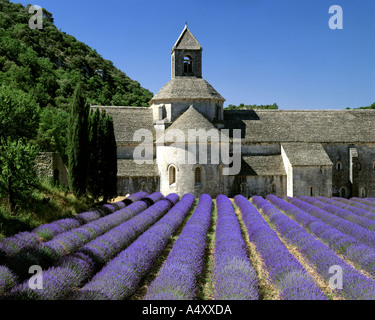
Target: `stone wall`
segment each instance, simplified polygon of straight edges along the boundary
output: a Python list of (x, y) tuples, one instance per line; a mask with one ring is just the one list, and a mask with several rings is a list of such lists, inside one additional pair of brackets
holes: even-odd
[[(214, 121), (218, 120), (218, 116), (222, 121), (223, 117), (223, 102), (212, 99), (213, 100), (174, 100), (167, 103), (155, 104), (152, 105), (154, 123), (159, 120), (159, 108), (161, 107), (165, 109), (165, 115), (169, 122), (173, 122), (188, 109), (191, 105), (202, 114), (210, 121), (214, 122)], [(218, 114), (218, 106), (220, 111), (220, 114)]]
[(61, 185), (68, 186), (68, 172), (65, 166), (59, 153), (55, 152), (43, 152), (39, 153), (36, 159), (36, 170), (38, 177), (42, 180), (47, 181), (53, 183), (57, 183)]
[(172, 61), (172, 78), (173, 78), (177, 76), (183, 76), (185, 75), (184, 70), (184, 57), (187, 55), (191, 57), (192, 61), (192, 67), (193, 69), (191, 74), (189, 75), (201, 78), (202, 76), (202, 51), (200, 50), (176, 50), (172, 53), (171, 57)]
[(246, 197), (250, 197), (254, 195), (265, 197), (269, 194), (274, 194), (279, 197), (286, 195), (287, 180), (285, 176), (246, 176), (242, 177), (234, 176), (229, 176), (229, 189), (227, 194), (231, 197), (233, 197), (238, 194), (241, 194)]
[[(146, 145), (146, 142), (142, 141), (138, 141), (140, 142), (128, 143), (124, 144), (126, 143), (117, 144), (117, 158), (120, 159), (133, 159), (135, 148), (136, 148), (142, 144), (143, 149)], [(152, 158), (150, 155), (150, 159), (155, 159), (156, 155), (156, 147), (154, 144), (150, 150), (152, 151)]]
[[(155, 148), (154, 156), (157, 160), (160, 177), (150, 177), (146, 178), (138, 177), (119, 178), (119, 193), (124, 194), (139, 191), (144, 186), (148, 192), (159, 190), (164, 194), (175, 192), (181, 195), (190, 192), (198, 196), (203, 193), (207, 193), (214, 197), (221, 193), (231, 196), (241, 193), (248, 197), (256, 194), (263, 196), (273, 193), (280, 197), (286, 195), (297, 197), (303, 195), (310, 196), (311, 192), (316, 196), (323, 196), (327, 197), (338, 196), (348, 197), (359, 196), (364, 192), (367, 197), (375, 197), (375, 172), (374, 168), (375, 154), (375, 143), (350, 144), (336, 143), (330, 143), (322, 144), (334, 166), (292, 166), (280, 144), (274, 143), (255, 143), (241, 145), (243, 155), (267, 155), (282, 154), (286, 176), (246, 176), (245, 178), (237, 176), (224, 176), (220, 178), (220, 165), (210, 164), (210, 158), (207, 165), (202, 165), (202, 184), (195, 185), (194, 172), (195, 164), (177, 165), (177, 148), (165, 146)], [(39, 159), (39, 175), (47, 177), (53, 177), (53, 172), (58, 162), (47, 152)], [(125, 144), (118, 144), (118, 158), (132, 158), (135, 144), (131, 143)], [(176, 185), (170, 185), (168, 169), (170, 165), (176, 165)], [(351, 163), (350, 158), (350, 149), (355, 149), (358, 156)], [(59, 181), (64, 181), (64, 170), (60, 169)], [(272, 192), (272, 183), (277, 192)], [(353, 176), (351, 181), (350, 175), (351, 171)], [(243, 189), (241, 183), (246, 183)]]
[(308, 196), (313, 196), (332, 197), (332, 166), (304, 166), (298, 167), (293, 167), (293, 197), (298, 197), (303, 195)]
[[(335, 196), (341, 196), (340, 192), (343, 188), (347, 192), (345, 196), (348, 198), (354, 196), (361, 196), (361, 189), (365, 189), (368, 197), (375, 197), (375, 172), (374, 168), (375, 152), (375, 143), (364, 143), (362, 144), (325, 144), (324, 148), (333, 163), (332, 178), (332, 194)], [(359, 167), (355, 169), (351, 168), (350, 153), (350, 149), (354, 148), (357, 150)], [(350, 180), (350, 171), (354, 172), (353, 180), (355, 184)]]
[[(207, 164), (198, 164), (199, 156), (199, 147), (196, 151), (197, 155), (197, 161), (193, 164), (188, 164), (188, 156), (189, 152), (188, 147), (188, 143), (186, 145), (180, 148), (173, 146), (157, 146), (157, 157), (158, 169), (160, 176), (160, 190), (163, 194), (174, 192), (180, 195), (180, 196), (186, 193), (192, 193), (196, 196), (200, 196), (202, 193), (206, 193), (215, 196), (221, 193), (225, 192), (226, 184), (229, 178), (220, 174), (220, 164), (212, 164), (210, 151), (207, 152)], [(171, 166), (175, 167), (176, 173), (176, 183), (170, 184), (170, 168)], [(201, 183), (196, 183), (195, 178), (195, 169), (199, 166), (201, 169)], [(185, 155), (185, 164), (179, 159)]]
[(241, 153), (243, 156), (260, 155), (280, 155), (281, 153), (281, 147), (280, 143), (273, 143), (275, 144), (267, 143), (253, 143), (251, 144), (242, 144), (241, 147)]
[(160, 190), (160, 186), (159, 177), (117, 177), (117, 190), (118, 196), (125, 196), (128, 194), (134, 193), (140, 191), (144, 191), (150, 193), (156, 192)]

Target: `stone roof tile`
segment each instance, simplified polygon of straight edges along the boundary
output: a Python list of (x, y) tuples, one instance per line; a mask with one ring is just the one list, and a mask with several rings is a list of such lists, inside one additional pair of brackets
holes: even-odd
[(225, 100), (207, 81), (202, 78), (199, 78), (191, 76), (180, 76), (171, 79), (149, 102), (152, 103), (161, 100), (161, 101), (176, 100), (218, 100), (224, 102)]
[(375, 142), (375, 132), (374, 128), (375, 118), (375, 110), (368, 109), (362, 110), (357, 110), (224, 110), (225, 128), (232, 129), (241, 129), (243, 141), (247, 143), (257, 142), (304, 142), (337, 143)]
[(126, 177), (158, 177), (159, 175), (157, 165), (155, 160), (153, 164), (136, 164), (133, 159), (118, 159), (117, 164), (117, 176)]
[(281, 145), (285, 152), (292, 166), (329, 166), (333, 164), (326, 152), (321, 144), (317, 143), (282, 143)]
[(283, 163), (282, 156), (278, 155), (259, 156), (253, 155), (255, 156), (242, 156), (241, 169), (239, 175), (262, 176), (281, 176), (286, 175), (285, 170)]
[(172, 53), (175, 49), (182, 50), (202, 50), (202, 46), (200, 44), (191, 32), (187, 27), (185, 24), (185, 27), (179, 37), (172, 49)]
[(203, 115), (192, 106), (190, 106), (180, 117), (176, 119), (173, 123), (166, 131), (167, 132), (176, 129), (182, 130), (185, 135), (186, 140), (188, 136), (188, 130), (193, 129), (197, 130), (202, 129), (206, 131), (206, 132), (212, 129), (217, 130), (211, 122)]
[(105, 109), (108, 114), (112, 115), (114, 124), (115, 137), (117, 142), (132, 142), (134, 133), (140, 129), (146, 129), (151, 131), (155, 136), (155, 130), (153, 124), (153, 119), (152, 108), (148, 107), (134, 107), (112, 106), (90, 106), (94, 109), (96, 108)]

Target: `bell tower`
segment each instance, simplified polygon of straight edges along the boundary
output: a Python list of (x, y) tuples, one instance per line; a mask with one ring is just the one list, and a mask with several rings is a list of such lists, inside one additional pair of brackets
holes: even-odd
[(222, 125), (223, 119), (223, 105), (225, 100), (202, 76), (202, 47), (186, 25), (183, 30), (171, 51), (172, 79), (148, 102), (153, 110), (153, 118), (156, 130), (162, 130), (168, 128), (172, 123), (192, 106), (200, 113), (217, 126)]
[(200, 44), (187, 27), (187, 23), (186, 25), (177, 41), (173, 47), (171, 51), (172, 65), (172, 79), (176, 77), (193, 77), (202, 78), (202, 47)]

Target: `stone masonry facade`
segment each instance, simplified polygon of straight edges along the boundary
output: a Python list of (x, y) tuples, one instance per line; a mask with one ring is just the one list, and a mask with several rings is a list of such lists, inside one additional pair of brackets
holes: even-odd
[[(202, 77), (202, 47), (186, 26), (171, 51), (172, 61), (172, 79), (151, 99), (149, 107), (92, 106), (92, 108), (104, 109), (113, 116), (117, 143), (118, 161), (118, 195), (124, 195), (141, 190), (150, 192), (161, 191), (164, 195), (174, 191), (180, 195), (189, 192), (197, 196), (205, 192), (213, 196), (224, 194), (231, 196), (242, 194), (246, 196), (274, 194), (278, 196), (308, 196), (375, 197), (375, 131), (373, 127), (375, 120), (375, 110), (227, 110), (223, 109), (225, 99)], [(207, 163), (181, 164), (178, 160), (179, 152), (183, 149), (189, 153), (189, 143), (178, 145), (171, 143), (158, 143), (160, 137), (169, 133), (174, 129), (184, 133), (191, 129), (218, 132), (223, 129), (228, 130), (230, 141), (233, 137), (234, 129), (241, 130), (241, 170), (235, 175), (224, 175), (222, 169), (226, 167), (221, 158), (218, 164), (209, 155)], [(152, 153), (147, 164), (135, 164), (133, 154), (140, 142), (134, 134), (144, 130), (151, 133)], [(51, 175), (51, 170), (46, 168), (47, 175)], [(213, 148), (209, 141), (206, 147)]]

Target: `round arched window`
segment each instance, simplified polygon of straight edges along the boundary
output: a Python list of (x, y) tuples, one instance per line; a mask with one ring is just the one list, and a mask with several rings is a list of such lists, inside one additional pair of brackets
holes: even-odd
[(176, 183), (176, 168), (174, 166), (170, 166), (169, 171), (169, 184), (171, 185), (175, 183)]
[(311, 197), (314, 196), (314, 188), (312, 185), (310, 188), (310, 195)]
[(338, 171), (342, 171), (343, 169), (343, 167), (341, 161), (337, 161), (336, 166), (336, 170)]
[(243, 196), (244, 195), (247, 193), (247, 184), (244, 182), (240, 184), (240, 192)]
[(184, 73), (187, 74), (191, 74), (193, 71), (192, 62), (193, 64), (191, 56), (187, 55), (184, 58)]
[(202, 183), (202, 171), (201, 167), (196, 167), (195, 170), (195, 185), (198, 185)]
[(272, 183), (271, 188), (271, 193), (274, 194), (276, 193), (276, 184), (274, 183)]
[(361, 190), (361, 196), (362, 198), (366, 198), (367, 196), (367, 191), (365, 187), (362, 187)]
[(345, 187), (341, 187), (340, 190), (340, 197), (342, 198), (346, 198), (347, 196), (347, 192)]

